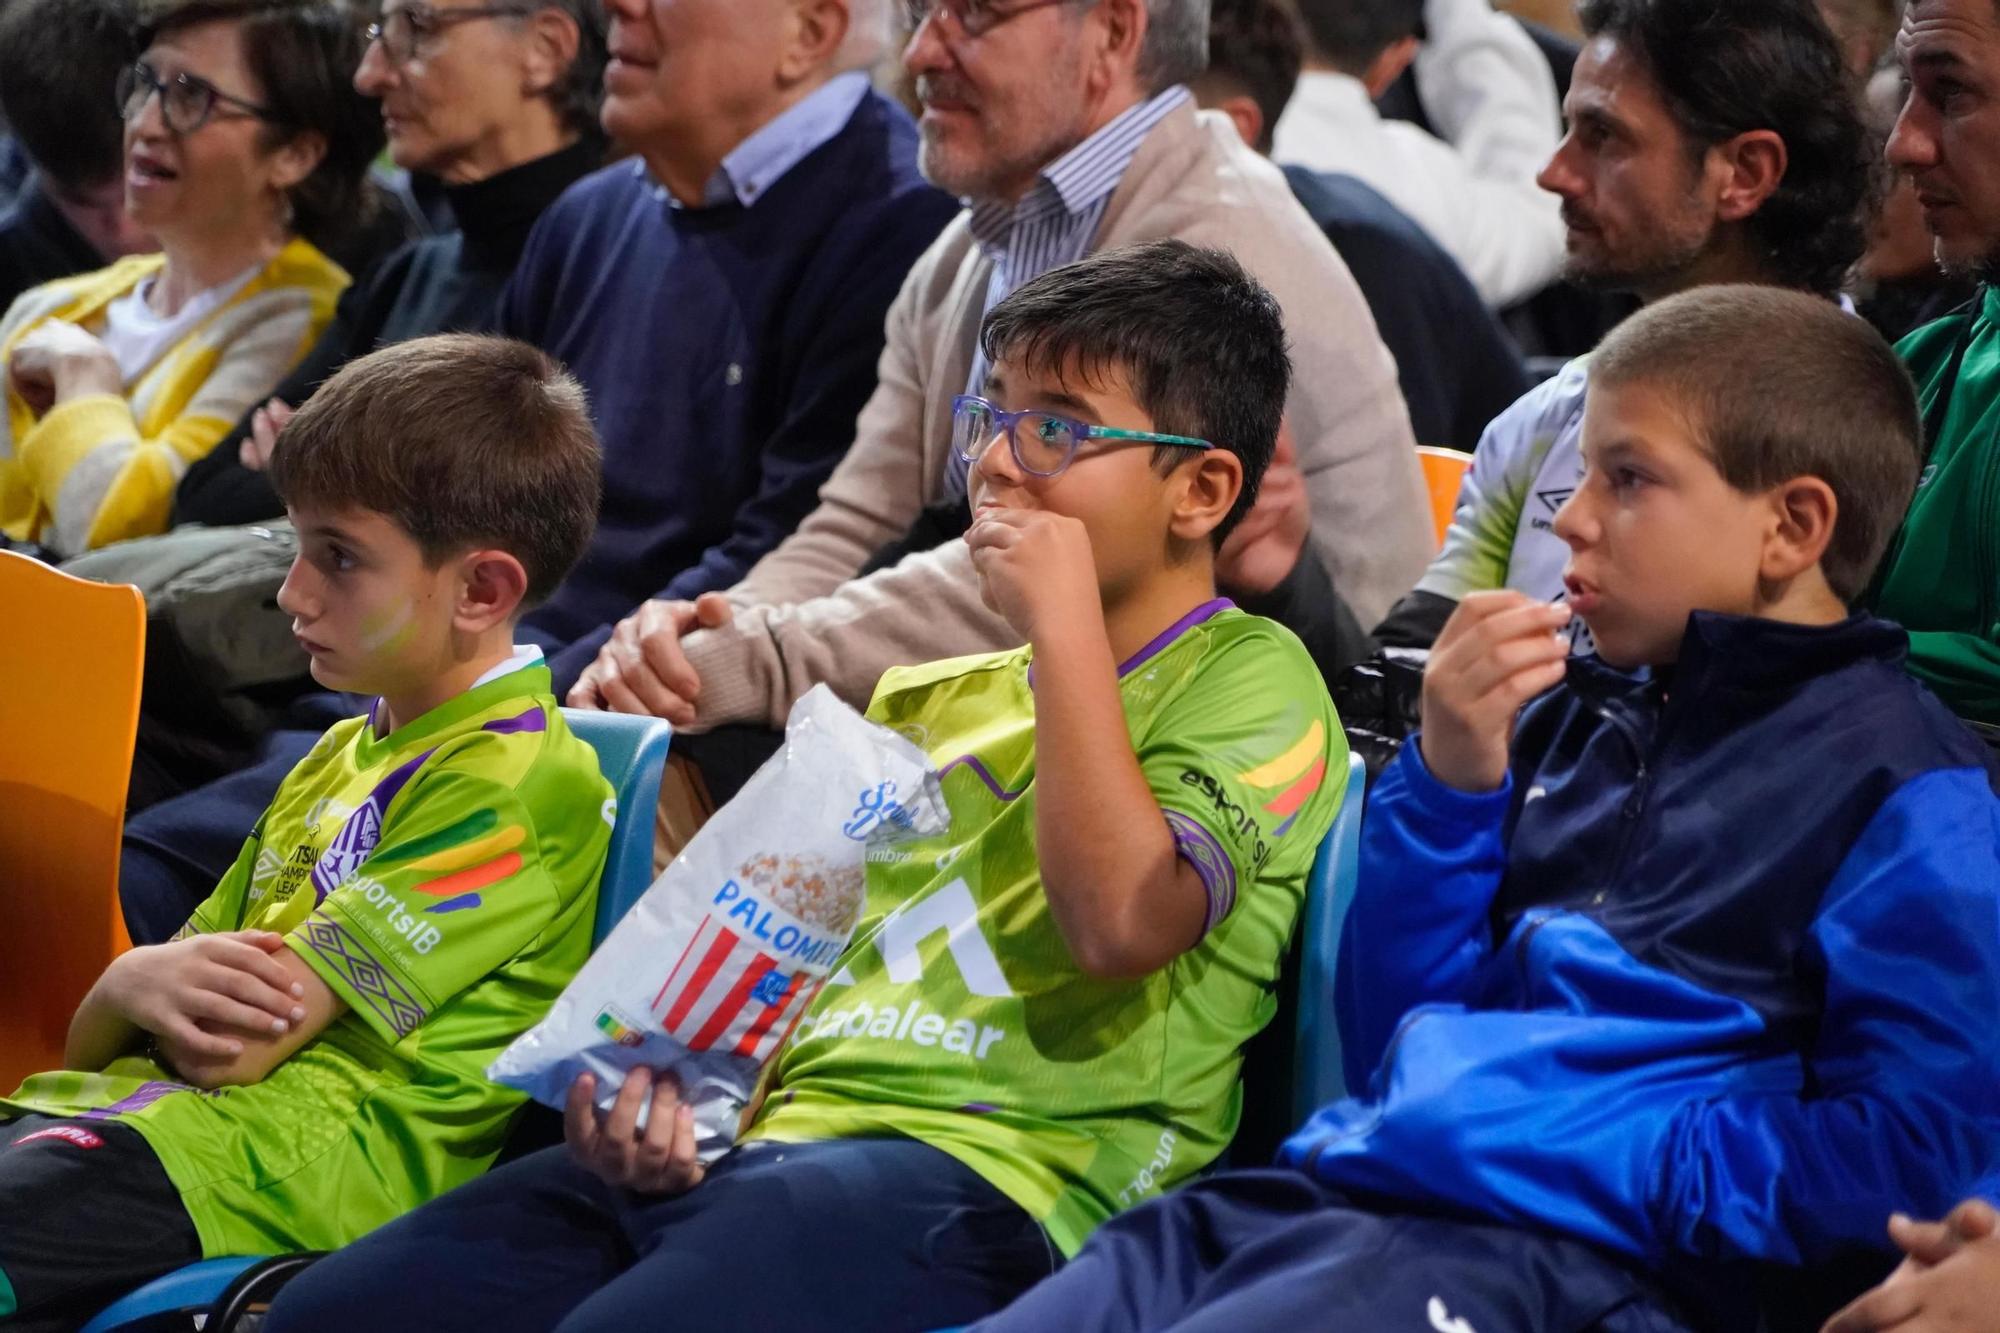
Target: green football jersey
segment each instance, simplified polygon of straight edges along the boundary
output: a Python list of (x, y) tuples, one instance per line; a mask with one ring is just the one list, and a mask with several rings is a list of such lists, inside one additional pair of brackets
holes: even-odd
[(1096, 979), (1075, 964), (1046, 903), (1036, 852), (1034, 707), (1029, 649), (886, 672), (868, 715), (919, 743), (937, 767), (953, 821), (946, 835), (871, 851), (864, 914), (838, 969), (778, 1054), (772, 1092), (749, 1135), (794, 1140), (898, 1134), (925, 1141), (965, 1163), (1035, 1217), (1067, 1255), (1105, 1218), (1182, 1180), (1212, 1160), (1231, 1139), (1241, 1111), (1240, 1048), (1274, 1013), (1274, 986), (1317, 848), (1343, 797), (1347, 746), (1322, 679), (1302, 646), (1286, 629), (1215, 601), (1197, 609), (1120, 668), (1120, 687), (1135, 754), (1183, 855), (1198, 871), (1211, 899), (1204, 937), (1172, 964), (1141, 980)]
[(203, 1093), (150, 1058), (128, 1055), (100, 1071), (35, 1075), (0, 1105), (0, 1117), (29, 1112), (121, 1121), (144, 1135), (183, 1198), (208, 1256), (335, 1248), (486, 1170), (524, 1096), (486, 1081), (485, 1066), (542, 1015), (586, 957), (615, 804), (592, 749), (567, 729), (540, 664), (501, 674), (379, 739), (366, 716), (335, 725), (286, 779), (228, 873), (180, 934), (250, 929), (276, 931), (347, 1006), (342, 1015), (259, 1083)]

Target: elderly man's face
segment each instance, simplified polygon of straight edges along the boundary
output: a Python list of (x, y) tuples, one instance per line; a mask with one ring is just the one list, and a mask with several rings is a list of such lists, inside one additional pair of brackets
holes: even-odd
[[(903, 57), (922, 101), (920, 166), (929, 181), (960, 197), (1014, 201), (1031, 188), (1038, 171), (1084, 138), (1088, 111), (1086, 36), (1093, 15), (1074, 3), (1037, 4), (1034, 0), (944, 0), (912, 35)], [(968, 8), (974, 13), (969, 25), (958, 16)]]
[(1909, 82), (1909, 93), (1886, 148), (1889, 163), (1912, 180), (1940, 263), (1949, 271), (1990, 277), (2000, 274), (2000, 19), (1993, 0), (1911, 0), (1897, 39), (1897, 55)]
[(700, 138), (716, 124), (761, 120), (757, 111), (771, 99), (791, 0), (607, 0), (609, 60), (601, 119), (604, 129), (622, 144), (640, 153), (675, 138)]

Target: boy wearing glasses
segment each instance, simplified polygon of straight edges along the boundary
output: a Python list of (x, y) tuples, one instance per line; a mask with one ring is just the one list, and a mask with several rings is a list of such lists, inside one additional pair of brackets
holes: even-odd
[(952, 811), (949, 831), (869, 865), (867, 908), (840, 970), (784, 1045), (742, 1145), (703, 1171), (675, 1087), (635, 1073), (600, 1119), (582, 1082), (568, 1114), (569, 1153), (552, 1148), (443, 1198), (318, 1265), (284, 1292), (271, 1329), (478, 1326), (627, 1328), (669, 1309), (744, 1329), (931, 1328), (987, 1314), (1077, 1249), (1098, 1222), (1187, 1178), (1224, 1149), (1239, 1119), (1239, 1048), (1273, 1013), (1272, 989), (1316, 848), (1341, 799), (1345, 744), (1311, 660), (1288, 631), (1215, 599), (1215, 545), (1250, 504), (1274, 445), (1290, 370), (1278, 305), (1231, 258), (1173, 241), (1100, 254), (1029, 282), (994, 308), (981, 333), (991, 367), (986, 394), (957, 401), (956, 446), (970, 467), (971, 543), (985, 600), (1027, 639), (1027, 648), (886, 672), (869, 713), (927, 748)]

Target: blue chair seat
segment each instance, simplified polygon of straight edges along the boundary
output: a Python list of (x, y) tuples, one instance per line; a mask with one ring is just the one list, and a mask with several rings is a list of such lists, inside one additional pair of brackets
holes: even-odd
[(200, 1310), (212, 1306), (241, 1274), (264, 1260), (260, 1256), (218, 1258), (195, 1263), (160, 1278), (110, 1305), (84, 1326), (83, 1333), (107, 1333), (152, 1318), (182, 1310)]

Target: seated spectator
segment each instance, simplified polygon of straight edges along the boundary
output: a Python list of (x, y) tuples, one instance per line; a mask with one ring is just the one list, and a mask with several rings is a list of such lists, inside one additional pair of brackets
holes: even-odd
[[(1563, 228), (1556, 201), (1537, 188), (1534, 174), (1555, 147), (1561, 129), (1554, 79), (1547, 61), (1518, 22), (1493, 10), (1488, 0), (1299, 0), (1297, 7), (1308, 37), (1305, 68), (1292, 101), (1274, 128), (1275, 158), (1323, 172), (1353, 176), (1379, 192), (1455, 258), (1486, 301), (1497, 309), (1531, 296), (1555, 278), (1563, 258)], [(1421, 100), (1438, 137), (1411, 123), (1383, 119), (1373, 102), (1414, 61)]]
[[(519, 12), (466, 3), (437, 5), (389, 0), (373, 30), (354, 80), (361, 93), (379, 100), (391, 158), (399, 168), (442, 180), (453, 229), (401, 247), (343, 295), (333, 321), (268, 402), (252, 409), (220, 445), (188, 470), (176, 491), (173, 521), (223, 525), (262, 522), (283, 513), (264, 473), (278, 430), (300, 402), (344, 362), (384, 345), (429, 333), (490, 330), (501, 293), (539, 216), (569, 185), (603, 164), (603, 145), (597, 122), (605, 53), (605, 25), (599, 0), (556, 0)], [(454, 13), (475, 9), (475, 17), (456, 20)]]
[[(918, 175), (916, 131), (905, 111), (870, 89), (865, 73), (888, 41), (886, 0), (683, 0), (671, 6), (612, 0), (602, 125), (637, 157), (584, 178), (544, 212), (502, 297), (497, 326), (563, 360), (584, 386), (605, 452), (606, 492), (596, 536), (577, 570), (523, 622), (522, 636), (551, 652), (630, 610), (671, 580), (677, 596), (731, 584), (798, 522), (855, 433), (857, 415), (875, 387), (888, 307), (909, 268), (957, 208)], [(310, 729), (277, 733), (257, 766), (149, 810), (128, 824), (121, 894), (134, 939), (155, 939), (183, 915), (314, 734)], [(562, 690), (576, 677), (555, 658)]]
[[(768, 745), (795, 697), (819, 681), (850, 699), (865, 699), (882, 669), (935, 657), (1011, 646), (1017, 637), (1002, 617), (981, 603), (962, 529), (963, 464), (951, 460), (945, 429), (954, 396), (984, 382), (975, 336), (981, 310), (1050, 264), (1097, 249), (1169, 236), (1231, 250), (1293, 316), (1288, 331), (1299, 368), (1286, 414), (1298, 461), (1275, 468), (1271, 480), (1298, 503), (1259, 507), (1220, 553), (1222, 586), (1243, 600), (1282, 595), (1287, 578), (1313, 573), (1361, 617), (1376, 617), (1416, 574), (1433, 541), (1408, 422), (1391, 365), (1353, 280), (1276, 171), (1247, 147), (1224, 117), (1196, 112), (1183, 82), (1201, 73), (1207, 25), (1205, 0), (1105, 0), (1091, 7), (1045, 6), (1005, 14), (954, 0), (929, 4), (904, 53), (925, 104), (923, 164), (931, 180), (974, 203), (914, 270), (892, 315), (882, 385), (862, 417), (856, 443), (797, 532), (724, 594), (696, 601), (677, 589), (575, 647), (559, 668), (600, 647), (568, 701), (667, 717), (684, 733), (748, 723), (747, 749)], [(1083, 75), (1050, 79), (1049, 70), (1081, 70), (1104, 48), (1104, 90)], [(719, 749), (676, 742), (682, 756)]]
[(379, 694), (369, 715), (339, 723), (285, 781), (228, 873), (172, 942), (117, 957), (76, 1011), (61, 1073), (35, 1075), (0, 1103), (0, 1318), (30, 1329), (72, 1328), (124, 1289), (203, 1257), (336, 1247), (486, 1169), (524, 1097), (485, 1080), (486, 1065), (540, 1017), (587, 956), (609, 833), (603, 811), (611, 796), (592, 749), (568, 732), (537, 653), (513, 645), (519, 609), (547, 595), (587, 543), (599, 492), (598, 453), (578, 386), (545, 356), (520, 345), (455, 335), (401, 345), (351, 363), (290, 424), (272, 467), (304, 546), (280, 596), (325, 685)]
[(0, 354), (7, 366), (7, 412), (0, 426), (0, 534), (68, 555), (165, 529), (174, 487), (185, 468), (213, 448), (245, 410), (265, 397), (324, 329), (348, 275), (298, 234), (350, 209), (381, 132), (372, 110), (350, 86), (358, 46), (343, 9), (332, 1), (178, 0), (158, 10), (118, 88), (126, 119), (126, 203), (134, 221), (157, 239), (164, 252), (30, 290), (0, 319)]
[[(1572, 281), (1653, 300), (1706, 283), (1753, 282), (1806, 290), (1833, 300), (1862, 249), (1871, 173), (1867, 135), (1840, 73), (1839, 52), (1810, 0), (1586, 0), (1579, 12), (1589, 38), (1566, 101), (1569, 131), (1539, 180), (1562, 200)], [(1494, 420), (1479, 443), (1442, 551), (1375, 635), (1392, 647), (1428, 647), (1460, 600), (1473, 592), (1508, 587), (1542, 601), (1561, 600), (1568, 547), (1553, 531), (1552, 517), (1577, 486), (1588, 360), (1573, 361)], [(1578, 651), (1589, 651), (1588, 633), (1579, 633)]]
[[(270, 1329), (429, 1329), (454, 1324), (621, 1331), (681, 1309), (716, 1327), (789, 1330), (928, 1329), (988, 1313), (1054, 1266), (1111, 1213), (1191, 1176), (1227, 1146), (1239, 1114), (1238, 1050), (1274, 1010), (1272, 991), (1316, 846), (1338, 805), (1339, 727), (1310, 661), (1291, 634), (1216, 597), (1215, 546), (1248, 509), (1278, 432), (1289, 370), (1279, 306), (1226, 255), (1171, 241), (1100, 254), (1027, 282), (995, 307), (982, 328), (983, 395), (958, 397), (952, 423), (955, 456), (969, 463), (970, 545), (982, 594), (1029, 646), (886, 673), (868, 715), (921, 741), (940, 772), (952, 827), (891, 861), (870, 859), (864, 912), (842, 966), (783, 1045), (744, 1142), (703, 1172), (672, 1082), (635, 1070), (606, 1118), (593, 1111), (588, 1075), (570, 1097), (566, 1151), (549, 1148), (411, 1215), (311, 1269), (273, 1307)], [(922, 934), (951, 923), (951, 943), (906, 980), (897, 962)], [(927, 1021), (978, 1032), (977, 1046), (925, 1032)], [(908, 1037), (894, 1021), (900, 1007), (926, 1012)]]
[[(1926, 409), (1927, 460), (1910, 512), (1886, 559), (1871, 598), (1875, 611), (1911, 630), (1911, 669), (1962, 717), (1987, 726), (2000, 725), (2000, 620), (1995, 600), (2000, 588), (2000, 527), (1990, 486), (2000, 422), (2000, 295), (1988, 284), (1974, 308), (1911, 333), (1897, 348), (1917, 379)], [(1990, 283), (2000, 253), (2000, 168), (1984, 137), (1995, 107), (1980, 99), (1969, 108), (1966, 87), (2000, 88), (2000, 15), (1978, 0), (1914, 0), (1906, 9), (1897, 51), (1909, 81), (1908, 99), (1887, 146), (1889, 165), (1912, 179), (1940, 262), (1948, 274)]]
[[(1752, 1329), (1759, 1282), (1851, 1281), (1887, 1256), (1880, 1220), (1896, 1205), (1937, 1213), (2000, 1164), (1993, 1016), (2000, 1005), (2000, 764), (1902, 669), (1905, 635), (1895, 625), (1850, 613), (1915, 482), (1920, 452), (1915, 394), (1889, 347), (1867, 325), (1804, 293), (1729, 285), (1688, 292), (1648, 308), (1612, 334), (1591, 362), (1583, 479), (1554, 522), (1571, 549), (1571, 604), (1542, 603), (1510, 590), (1468, 597), (1445, 629), (1425, 675), (1422, 731), (1369, 794), (1358, 894), (1345, 924), (1336, 990), (1349, 1098), (1319, 1109), (1282, 1149), (1279, 1169), (1221, 1174), (1110, 1222), (1063, 1271), (981, 1330), (1363, 1327), (1384, 1309), (1429, 1310), (1430, 1326), (1491, 1332)], [(1562, 634), (1575, 617), (1591, 626), (1602, 659), (1573, 659)]]
[[(1393, 356), (1418, 442), (1471, 451), (1489, 422), (1530, 387), (1517, 349), (1454, 261), (1424, 232), (1367, 185), (1349, 175), (1324, 175), (1296, 165), (1283, 168), (1294, 193), (1339, 252), (1367, 301), (1380, 333)], [(1201, 105), (1228, 113), (1247, 144), (1268, 155), (1272, 131), (1292, 94), (1303, 55), (1298, 22), (1285, 0), (1212, 0), (1208, 67), (1191, 86)]]
[(1940, 1222), (1922, 1223), (1901, 1214), (1891, 1215), (1889, 1236), (1907, 1257), (1880, 1287), (1857, 1299), (1826, 1324), (1823, 1333), (1977, 1333), (1991, 1329), (1996, 1305), (2000, 1303), (2000, 1215), (1984, 1197), (1964, 1201)]
[(12, 136), (35, 169), (0, 215), (0, 310), (32, 286), (102, 267), (119, 258), (155, 248), (125, 211), (123, 132), (114, 93), (119, 74), (137, 53), (131, 44), (136, 21), (134, 0), (11, 0), (0, 12), (0, 105)]
[[(1907, 173), (1896, 173), (1885, 191), (1865, 249), (1849, 284), (1857, 310), (1892, 343), (1970, 303), (1978, 294), (1978, 280), (1963, 272), (1948, 274), (1940, 266), (1913, 179)], [(1864, 115), (1885, 140), (1900, 115), (1905, 98), (1901, 72), (1892, 65), (1881, 69), (1868, 83), (1864, 99)]]

